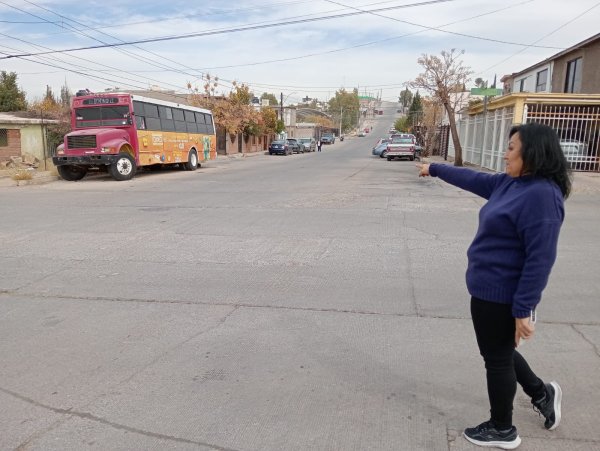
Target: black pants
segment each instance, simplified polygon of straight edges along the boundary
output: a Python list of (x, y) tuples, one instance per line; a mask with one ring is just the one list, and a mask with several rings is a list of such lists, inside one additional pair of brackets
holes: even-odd
[(488, 394), (490, 405), (491, 420), (501, 429), (510, 428), (512, 424), (513, 401), (516, 393), (517, 382), (521, 385), (526, 394), (534, 399), (540, 399), (546, 390), (543, 381), (535, 375), (523, 357), (514, 347), (515, 321), (511, 311), (511, 305), (485, 301), (472, 296), (471, 301), (471, 314), (479, 349), (485, 363)]

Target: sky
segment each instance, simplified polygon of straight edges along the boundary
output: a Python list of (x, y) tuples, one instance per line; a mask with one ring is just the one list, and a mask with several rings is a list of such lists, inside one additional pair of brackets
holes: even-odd
[(265, 92), (283, 96), (285, 105), (296, 103), (305, 97), (326, 101), (340, 89), (353, 90), (389, 101), (396, 101), (404, 85), (423, 71), (417, 60), (422, 54), (436, 54), (453, 49), (464, 51), (461, 62), (473, 71), (472, 79), (480, 77), (492, 84), (493, 78), (520, 71), (600, 32), (600, 1), (592, 0), (478, 0), (415, 0), (393, 1), (354, 0), (183, 0), (133, 2), (129, 0), (0, 0), (0, 70), (17, 73), (17, 82), (29, 101), (40, 99), (49, 85), (56, 94), (65, 83), (72, 92), (86, 88), (97, 93), (111, 88), (128, 89), (163, 89), (186, 94), (189, 85), (202, 91), (207, 75), (218, 78), (216, 93), (229, 93), (234, 82), (247, 84), (258, 97)]

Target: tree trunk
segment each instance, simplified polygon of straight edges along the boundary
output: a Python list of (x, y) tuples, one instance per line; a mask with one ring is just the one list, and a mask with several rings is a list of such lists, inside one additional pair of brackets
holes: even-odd
[(451, 134), (455, 151), (455, 157), (454, 166), (463, 166), (462, 152), (462, 148), (459, 140), (457, 128), (456, 129), (455, 113), (448, 103), (444, 102), (444, 106), (448, 114)]

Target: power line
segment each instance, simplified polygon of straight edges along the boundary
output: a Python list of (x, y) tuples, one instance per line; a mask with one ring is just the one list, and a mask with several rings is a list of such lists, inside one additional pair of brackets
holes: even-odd
[[(183, 74), (189, 77), (196, 76), (194, 75), (173, 69), (168, 66), (145, 59), (133, 53), (123, 49), (114, 49), (142, 62), (164, 69)], [(86, 25), (73, 19), (62, 15), (54, 11), (27, 0), (24, 0), (29, 4), (51, 13), (59, 17), (64, 20), (71, 21), (86, 28)], [(81, 35), (105, 44), (108, 44), (68, 24), (63, 22), (68, 27), (73, 31)], [(42, 17), (36, 15), (30, 12), (18, 8), (11, 5), (7, 5), (23, 13), (28, 14), (34, 17), (46, 20)], [(141, 48), (140, 49), (161, 58), (168, 60), (170, 59), (156, 54)], [(154, 82), (162, 83), (159, 80), (143, 77)], [(118, 39), (116, 37), (103, 33), (101, 33), (111, 38)], [(121, 70), (113, 67), (113, 69), (122, 71), (131, 74), (131, 72)], [(88, 60), (87, 61), (98, 65), (98, 63)], [(55, 24), (54, 22), (47, 21), (49, 23)], [(112, 67), (104, 65), (104, 67)], [(177, 88), (181, 88), (180, 86), (176, 86)], [(179, 63), (172, 61), (177, 64)], [(5, 2), (0, 2), (5, 4)]]
[(173, 16), (161, 17), (156, 19), (133, 22), (123, 22), (115, 24), (89, 28), (89, 30), (94, 31), (110, 28), (121, 28), (125, 26), (130, 27), (136, 25), (159, 22), (163, 23), (179, 19), (188, 19), (194, 17), (207, 17), (220, 15), (239, 14), (244, 12), (265, 9), (275, 7), (281, 8), (281, 6), (308, 3), (313, 3), (313, 0), (296, 0), (294, 1), (272, 3), (268, 3), (245, 8), (236, 8), (228, 10), (221, 10), (210, 12), (204, 12), (196, 14), (189, 14), (189, 13)]
[[(227, 68), (252, 66), (303, 59), (315, 56), (326, 55), (368, 46), (419, 34), (425, 32), (425, 30), (421, 30), (375, 41), (372, 41), (342, 48), (334, 49), (322, 52), (316, 52), (293, 57), (275, 59), (258, 62), (237, 64), (231, 65), (221, 66), (205, 67), (197, 70), (211, 70)], [(494, 14), (501, 11), (532, 2), (533, 0), (527, 0), (518, 3), (467, 18), (447, 23), (433, 28), (438, 29), (452, 25), (482, 17), (486, 15)]]
[(220, 30), (216, 30), (178, 35), (153, 38), (118, 43), (90, 46), (43, 52), (13, 55), (2, 57), (0, 59), (4, 59), (35, 56), (56, 53), (64, 53), (85, 50), (89, 50), (110, 47), (118, 47), (128, 45), (158, 42), (183, 39), (195, 37), (201, 37), (220, 34), (233, 33), (252, 30), (301, 24), (310, 22), (330, 20), (365, 14), (371, 12), (379, 12), (448, 2), (452, 2), (457, 0), (431, 0), (421, 2), (397, 6), (376, 9), (365, 12), (359, 11), (318, 17), (306, 19), (290, 20), (280, 22), (255, 25), (250, 25)]
[[(315, 53), (302, 55), (294, 57), (250, 63), (246, 63), (208, 68), (197, 69), (189, 68), (192, 70), (210, 70), (223, 68), (251, 66), (298, 59), (307, 58), (313, 56), (326, 54), (348, 50), (364, 46), (368, 46), (425, 32), (427, 30), (421, 30), (389, 38), (381, 40), (364, 43), (353, 46)], [(306, 86), (278, 85), (264, 84), (248, 82), (249, 85), (266, 89), (302, 89), (315, 91), (321, 89), (328, 90), (340, 88), (338, 86)], [(438, 29), (459, 23), (479, 18), (488, 15), (495, 14), (501, 11), (513, 8), (532, 1), (531, 0), (524, 1), (462, 19), (440, 25), (436, 27), (431, 27)], [(382, 87), (388, 89), (403, 87), (402, 84), (385, 84), (381, 85), (366, 86), (369, 89)], [(101, 69), (95, 71), (110, 73), (114, 71)], [(151, 71), (127, 71), (130, 73), (153, 72)], [(301, 2), (288, 2), (291, 3), (303, 3)], [(167, 69), (167, 71), (172, 71), (172, 69)], [(114, 69), (120, 71), (120, 69)]]
[(561, 25), (555, 29), (533, 42), (533, 44), (527, 46), (515, 53), (495, 64), (478, 73), (478, 74), (482, 74), (495, 67), (507, 61), (517, 55), (523, 52), (537, 43), (541, 41), (555, 33), (573, 22), (589, 12), (600, 5), (600, 2), (598, 2), (572, 19)]
[[(177, 70), (165, 65), (158, 65), (150, 60), (142, 58), (131, 52), (120, 49), (115, 49), (138, 60), (154, 66), (185, 75), (189, 77), (195, 77), (196, 75)], [(49, 9), (36, 4), (32, 1), (24, 0), (28, 3), (43, 10), (47, 11), (65, 20), (71, 21), (85, 27), (85, 24), (79, 22), (57, 13)], [(147, 77), (141, 77), (153, 83), (167, 85), (179, 89), (185, 89), (185, 87), (180, 85), (176, 85), (159, 80)], [(0, 1), (0, 2), (21, 12), (46, 21), (48, 23), (57, 25), (55, 22), (49, 21), (28, 11), (26, 11)], [(6, 36), (36, 47), (52, 50), (47, 47), (37, 45), (27, 41), (17, 38), (11, 36), (5, 35)], [(82, 32), (69, 24), (65, 24), (77, 33), (89, 38), (102, 42), (91, 36)], [(125, 73), (136, 76), (132, 72), (128, 71), (104, 64), (101, 66), (111, 68), (120, 73)], [(98, 79), (110, 80), (103, 77), (92, 76), (80, 71), (71, 71), (80, 75)], [(140, 49), (156, 56), (180, 65), (180, 63), (141, 48)], [(100, 64), (88, 59), (71, 55), (66, 55), (71, 57), (95, 64)], [(98, 72), (100, 71), (87, 67), (75, 65), (81, 69)], [(136, 82), (137, 80), (126, 77), (121, 77), (125, 80)], [(103, 33), (111, 38), (118, 39), (116, 37)], [(35, 63), (37, 61), (28, 59), (27, 61)], [(36, 58), (43, 58), (41, 55)], [(62, 62), (54, 58), (56, 61)], [(69, 72), (70, 70), (65, 68)]]

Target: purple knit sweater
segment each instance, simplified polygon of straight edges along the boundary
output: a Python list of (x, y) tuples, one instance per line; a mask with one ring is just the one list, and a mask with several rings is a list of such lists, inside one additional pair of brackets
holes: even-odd
[(504, 174), (488, 174), (464, 168), (432, 163), (429, 169), (430, 174), (460, 188), (471, 192), (488, 200), (479, 213), (479, 226), (474, 239), (467, 252), (468, 264), (466, 275), (467, 289), (472, 296), (488, 301), (512, 305), (513, 316), (517, 318), (527, 317), (539, 302), (555, 260), (559, 233), (564, 217), (563, 196), (558, 186), (550, 180), (528, 176), (514, 178)]

